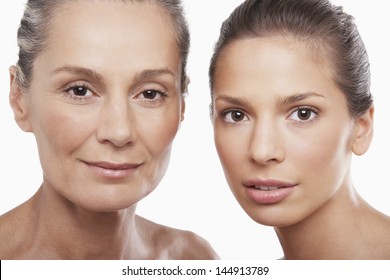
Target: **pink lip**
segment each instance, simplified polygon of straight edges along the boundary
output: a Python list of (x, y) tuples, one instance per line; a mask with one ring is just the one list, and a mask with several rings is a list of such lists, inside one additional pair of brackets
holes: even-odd
[(246, 193), (250, 199), (259, 204), (272, 204), (277, 203), (283, 200), (291, 194), (296, 186), (296, 184), (286, 182), (278, 180), (270, 179), (265, 180), (256, 178), (252, 178), (247, 180), (242, 183), (246, 188)]
[(89, 168), (92, 172), (99, 176), (100, 176), (111, 179), (122, 179), (127, 177), (133, 174), (134, 172), (141, 164), (122, 163), (98, 162), (87, 162), (83, 161)]

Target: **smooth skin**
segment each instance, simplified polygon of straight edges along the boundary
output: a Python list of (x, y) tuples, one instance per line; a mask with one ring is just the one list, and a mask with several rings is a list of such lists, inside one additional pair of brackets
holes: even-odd
[[(352, 118), (348, 110), (345, 96), (334, 83), (330, 66), (304, 42), (300, 42), (288, 36), (272, 36), (266, 37), (236, 40), (224, 49), (218, 61), (213, 92), (213, 121), (216, 147), (229, 185), (238, 202), (252, 219), (261, 224), (273, 226), (281, 243), (286, 259), (390, 259), (390, 219), (369, 206), (355, 191), (350, 175), (351, 158), (353, 153), (363, 155), (371, 143), (373, 127), (373, 108), (361, 116)], [(279, 190), (261, 190), (252, 182), (259, 182), (266, 186), (288, 186)]]
[(169, 15), (159, 6), (149, 3), (110, 1), (70, 1), (57, 10), (50, 27), (50, 33), (46, 47), (35, 60), (31, 87), (24, 91), (15, 79), (15, 68), (11, 66), (11, 86), (10, 101), (17, 123), (22, 129), (35, 135), (43, 171), (43, 183), (38, 192), (28, 201), (0, 218), (0, 259), (210, 259), (218, 257), (207, 242), (193, 233), (174, 229), (154, 223), (135, 215), (136, 204), (154, 190), (162, 178), (168, 166), (172, 142), (183, 119), (185, 105), (180, 91), (181, 65), (174, 27)]

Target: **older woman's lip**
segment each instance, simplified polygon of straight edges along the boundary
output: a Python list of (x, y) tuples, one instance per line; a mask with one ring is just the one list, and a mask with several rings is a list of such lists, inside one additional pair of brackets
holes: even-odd
[(102, 168), (116, 170), (121, 170), (130, 169), (138, 166), (141, 164), (125, 163), (120, 163), (102, 162), (86, 162), (86, 164)]
[(87, 166), (95, 175), (110, 179), (121, 179), (126, 178), (132, 175), (135, 171), (142, 164), (136, 163), (116, 163), (100, 161), (98, 162), (90, 162), (84, 161), (84, 162)]

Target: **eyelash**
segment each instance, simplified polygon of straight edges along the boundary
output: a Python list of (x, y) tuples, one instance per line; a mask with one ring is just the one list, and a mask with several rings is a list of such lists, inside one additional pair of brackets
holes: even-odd
[(69, 91), (74, 90), (78, 88), (82, 88), (86, 90), (88, 95), (88, 91), (92, 93), (92, 95), (94, 95), (94, 90), (93, 90), (85, 83), (75, 83), (67, 86), (63, 90), (66, 97), (73, 101), (80, 103), (85, 102), (94, 96), (77, 96)]
[[(298, 113), (300, 111), (305, 110), (309, 112), (310, 112), (309, 119), (310, 120), (291, 120), (297, 122), (302, 125), (309, 124), (316, 120), (317, 119), (319, 114), (319, 110), (313, 107), (309, 106), (300, 106), (298, 107), (293, 109), (293, 111), (288, 115), (288, 119), (291, 119), (291, 117), (294, 113)], [(226, 118), (228, 114), (235, 113), (241, 113), (244, 119), (248, 119), (248, 118), (247, 114), (243, 111), (239, 109), (228, 109), (223, 111), (219, 114), (225, 123), (230, 124), (237, 124), (244, 121), (245, 120), (233, 121), (227, 121)], [(314, 114), (314, 118), (310, 119), (312, 114)]]
[(311, 106), (300, 106), (296, 108), (292, 111), (293, 112), (289, 114), (288, 118), (290, 118), (294, 113), (298, 113), (301, 110), (305, 110), (311, 113), (309, 119), (313, 113), (314, 114), (314, 118), (307, 120), (292, 120), (294, 121), (300, 123), (298, 124), (303, 124), (303, 125), (312, 123), (314, 121), (318, 118), (319, 114), (319, 110)]
[[(78, 103), (82, 103), (87, 101), (91, 98), (93, 98), (94, 92), (86, 83), (74, 83), (76, 84), (71, 84), (65, 87), (63, 91), (64, 91), (65, 96), (73, 101)], [(150, 88), (151, 89), (146, 89), (141, 91), (140, 93), (135, 95), (135, 97), (141, 96), (148, 92), (152, 92), (161, 97), (156, 97), (152, 99), (146, 98), (142, 98), (142, 101), (153, 105), (157, 104), (167, 97), (168, 96), (167, 92), (156, 89)], [(82, 88), (88, 92), (88, 91), (92, 93), (92, 96), (78, 96), (73, 93), (69, 92), (78, 88)]]
[(152, 92), (156, 94), (157, 95), (161, 95), (158, 97), (156, 97), (152, 99), (147, 98), (143, 97), (142, 100), (144, 102), (146, 102), (150, 104), (157, 104), (164, 100), (168, 95), (167, 92), (156, 89), (151, 88), (151, 89), (142, 90), (139, 94), (136, 95), (136, 97), (141, 96), (148, 92)]
[(225, 123), (232, 125), (237, 124), (243, 121), (244, 120), (236, 121), (226, 121), (226, 117), (231, 113), (241, 113), (244, 118), (248, 118), (247, 114), (241, 110), (239, 109), (229, 109), (225, 110), (220, 113), (220, 117), (222, 118)]

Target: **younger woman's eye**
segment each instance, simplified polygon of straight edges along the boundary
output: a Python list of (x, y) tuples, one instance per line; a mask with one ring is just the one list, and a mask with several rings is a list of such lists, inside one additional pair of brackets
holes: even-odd
[(301, 107), (292, 112), (292, 114), (288, 117), (292, 120), (300, 122), (310, 122), (317, 118), (318, 114), (318, 111), (313, 108), (309, 107)]
[(245, 113), (239, 110), (229, 110), (222, 113), (223, 120), (228, 123), (237, 123), (249, 120)]

